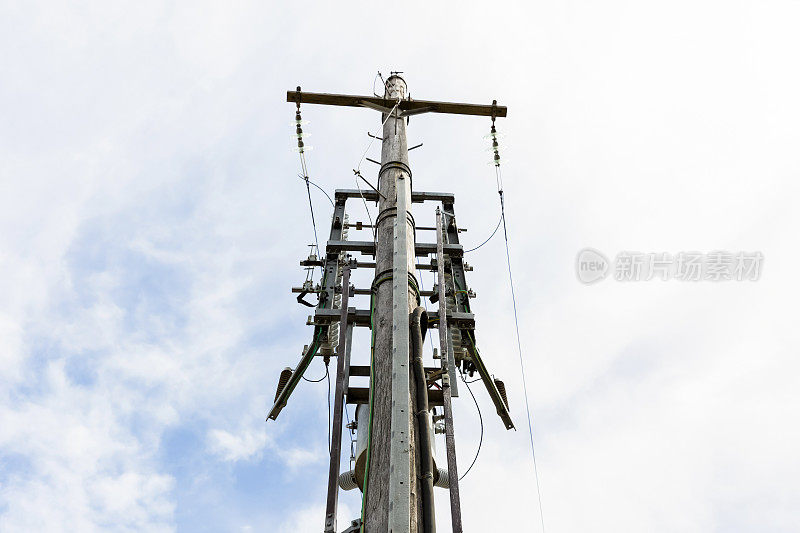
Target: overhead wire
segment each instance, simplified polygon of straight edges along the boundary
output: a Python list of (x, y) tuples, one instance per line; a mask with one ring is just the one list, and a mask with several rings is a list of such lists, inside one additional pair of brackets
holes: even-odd
[(324, 380), (328, 374), (328, 368), (326, 364), (326, 371), (324, 375), (321, 378), (317, 379), (311, 379), (307, 378), (303, 375), (301, 375), (301, 378), (306, 381), (312, 383), (318, 383)]
[(306, 184), (308, 201), (311, 215), (311, 218), (317, 252), (319, 252), (319, 247), (317, 234), (317, 230), (312, 200), (310, 190), (310, 180), (307, 169), (307, 165), (305, 160), (305, 156), (304, 152), (300, 152), (301, 165), (303, 172), (303, 178)]
[(298, 175), (299, 179), (306, 181), (318, 189), (324, 194), (331, 204), (331, 206), (335, 208), (335, 205), (329, 194), (319, 185), (313, 181), (309, 179), (310, 180), (306, 180), (302, 175)]
[(521, 346), (521, 342), (514, 284), (510, 259), (510, 251), (507, 225), (504, 204), (504, 196), (499, 158), (496, 158), (496, 179), (501, 207), (501, 220), (503, 224), (503, 229), (506, 253), (507, 266), (513, 307), (515, 330), (525, 401), (531, 451), (535, 477), (541, 524), (543, 533), (545, 532), (545, 526), (543, 514), (539, 476), (532, 428), (531, 413), (529, 402), (524, 364)]
[[(312, 184), (318, 189), (322, 191), (333, 206), (333, 202), (327, 192), (318, 185), (311, 181), (305, 156), (305, 145), (303, 141), (302, 122), (300, 111), (300, 104), (298, 100), (296, 115), (296, 132), (298, 143), (298, 149), (300, 158), (302, 173), (300, 177), (305, 183), (307, 191), (307, 196), (314, 236), (314, 244), (316, 248), (316, 254), (319, 255), (319, 245), (315, 214), (310, 189)], [(331, 389), (329, 365), (326, 359), (325, 366), (325, 375), (318, 380), (313, 380), (306, 378), (301, 373), (301, 377), (306, 381), (314, 383), (327, 379), (327, 411), (328, 449), (330, 454), (332, 444), (331, 399)], [(313, 267), (309, 269), (309, 276), (306, 281), (313, 281)]]
[(464, 251), (464, 253), (468, 253), (476, 250), (480, 248), (490, 241), (494, 236), (497, 232), (503, 220), (502, 212), (497, 224), (492, 232), (487, 239), (477, 246), (473, 248)]
[(478, 413), (480, 424), (480, 437), (477, 450), (472, 462), (465, 472), (459, 478), (459, 482), (468, 474), (475, 464), (477, 460), (481, 450), (484, 433), (484, 427), (483, 420), (480, 408), (475, 396), (471, 389), (468, 381), (464, 378), (464, 374), (459, 369), (460, 377), (465, 384), (475, 404)]
[[(488, 242), (496, 233), (502, 222), (506, 254), (507, 266), (514, 316), (514, 321), (519, 361), (523, 385), (531, 451), (537, 494), (542, 532), (544, 533), (545, 529), (539, 476), (532, 428), (531, 411), (527, 388), (527, 383), (522, 352), (515, 289), (510, 259), (510, 250), (507, 221), (505, 212), (504, 193), (499, 151), (498, 135), (495, 125), (495, 116), (493, 113), (491, 131), (488, 137), (492, 139), (492, 146), (495, 170), (496, 184), (500, 202), (500, 220), (489, 238), (478, 246), (468, 251), (474, 251)], [(469, 390), (469, 385), (462, 374), (462, 379)]]
[[(314, 237), (314, 245), (316, 249), (316, 254), (319, 255), (319, 246), (318, 235), (313, 205), (310, 190), (310, 179), (305, 154), (306, 147), (303, 140), (302, 119), (300, 109), (300, 102), (298, 99), (295, 120), (296, 128), (297, 148), (300, 158), (302, 174), (301, 178), (306, 184), (308, 202), (310, 211)], [(313, 281), (313, 266), (309, 272), (310, 274), (309, 281)]]

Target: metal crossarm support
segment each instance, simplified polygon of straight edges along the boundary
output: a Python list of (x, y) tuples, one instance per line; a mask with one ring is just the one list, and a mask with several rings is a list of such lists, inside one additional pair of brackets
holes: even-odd
[(443, 228), (441, 211), (438, 207), (436, 211), (437, 233), (437, 253), (439, 304), (439, 336), (442, 368), (446, 370), (442, 380), (443, 403), (444, 411), (446, 449), (452, 528), (453, 533), (462, 533), (462, 520), (461, 516), (459, 484), (455, 446), (451, 397), (458, 394), (456, 386), (456, 370), (452, 347), (449, 338), (449, 327), (446, 314), (446, 293), (444, 281)]
[[(337, 253), (343, 251), (357, 252), (368, 255), (374, 255), (376, 246), (373, 241), (328, 240), (327, 249), (328, 253)], [(435, 254), (437, 249), (435, 243), (416, 243), (414, 248), (416, 256), (426, 256), (430, 254)], [(457, 244), (444, 244), (444, 251), (447, 255), (454, 256), (458, 256), (463, 255), (463, 246)]]
[[(470, 360), (475, 366), (487, 391), (495, 406), (497, 412), (507, 429), (513, 429), (514, 425), (507, 407), (484, 363), (473, 343), (467, 340), (466, 347), (470, 355)], [(455, 292), (458, 290), (465, 291), (467, 287), (462, 256), (450, 256), (450, 260), (452, 277), (454, 284), (452, 288), (455, 298), (457, 313), (470, 313), (468, 294)], [(447, 239), (450, 244), (458, 244), (458, 229), (455, 221), (454, 208), (453, 204), (444, 203), (444, 220)], [(474, 322), (472, 328), (462, 328), (462, 337), (475, 336)], [(464, 294), (460, 299), (457, 294)]]
[[(375, 262), (365, 261), (359, 261), (351, 268), (376, 268)], [(325, 261), (318, 260), (304, 260), (300, 262), (300, 266), (323, 266)], [(425, 264), (421, 263), (416, 265), (416, 270), (423, 270), (436, 271), (436, 264)], [(356, 225), (352, 224), (348, 227), (356, 227)], [(416, 228), (419, 230), (422, 228)]]
[[(457, 368), (455, 360), (453, 347), (450, 341), (450, 321), (453, 313), (448, 316), (446, 307), (446, 291), (444, 270), (445, 264), (443, 222), (443, 215), (437, 206), (436, 213), (437, 241), (437, 254), (436, 258), (437, 266), (437, 271), (439, 306), (439, 327), (440, 345), (442, 361), (446, 361), (447, 365), (447, 371), (451, 379), (450, 387), (452, 397), (458, 397), (457, 374)], [(473, 329), (474, 327), (474, 316), (473, 318)]]
[[(370, 374), (370, 367), (366, 365), (352, 365), (348, 368), (350, 369), (349, 375), (355, 377), (368, 377)], [(432, 374), (439, 371), (440, 369), (436, 367), (427, 367), (427, 365), (424, 369), (430, 380), (430, 374)]]
[[(452, 203), (454, 200), (454, 194), (450, 193), (436, 192), (412, 191), (411, 196), (412, 203), (422, 203), (426, 201), (444, 202), (448, 201)], [(345, 189), (337, 189), (335, 192), (335, 198), (359, 198), (363, 195), (364, 199), (371, 201), (377, 201), (379, 194), (371, 190)]]
[[(328, 333), (328, 325), (314, 327), (313, 342), (302, 356), (291, 377), (279, 394), (268, 415), (268, 419), (275, 420), (287, 402), (288, 398), (296, 387), (314, 356), (322, 340)], [(336, 282), (339, 266), (339, 251), (328, 250), (326, 254), (323, 269), (324, 274), (317, 310), (327, 309), (331, 310), (333, 305), (336, 287)], [(336, 200), (331, 226), (330, 240), (341, 241), (343, 233), (346, 198)]]
[(340, 467), (344, 400), (345, 388), (347, 384), (350, 348), (348, 337), (352, 330), (348, 323), (348, 310), (350, 275), (350, 265), (345, 265), (343, 271), (340, 317), (339, 340), (337, 350), (337, 362), (336, 383), (334, 400), (333, 423), (331, 437), (330, 461), (325, 523), (324, 533), (337, 533), (336, 520), (338, 501), (338, 479)]
[[(349, 387), (347, 390), (346, 399), (348, 404), (358, 405), (359, 404), (368, 404), (369, 398), (369, 389), (366, 387)], [(443, 396), (442, 391), (435, 389), (429, 389), (429, 406), (443, 406)]]
[[(358, 309), (350, 308), (348, 311), (348, 322), (349, 324), (361, 327), (370, 327), (370, 313), (368, 309)], [(340, 320), (341, 314), (338, 309), (318, 309), (314, 316), (314, 325), (327, 325)]]
[[(353, 295), (362, 295), (366, 296), (371, 294), (371, 288), (353, 288)], [(429, 297), (434, 295), (434, 291), (430, 290), (420, 290), (419, 292), (421, 297)], [(302, 287), (292, 287), (292, 293), (305, 293), (309, 292)]]

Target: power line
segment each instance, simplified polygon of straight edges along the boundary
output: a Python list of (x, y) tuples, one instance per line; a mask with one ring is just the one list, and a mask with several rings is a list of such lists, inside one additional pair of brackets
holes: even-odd
[(318, 383), (324, 380), (328, 374), (328, 369), (326, 365), (326, 374), (321, 377), (322, 378), (316, 379), (311, 379), (307, 378), (303, 375), (301, 376), (303, 380), (304, 380), (311, 383)]
[(335, 208), (335, 205), (333, 201), (327, 192), (323, 188), (313, 181), (309, 179), (308, 180), (301, 175), (298, 175), (299, 179), (306, 181), (318, 189), (324, 194), (331, 204), (331, 206)]
[(535, 449), (532, 429), (531, 414), (529, 403), (523, 358), (522, 353), (517, 310), (514, 284), (510, 260), (509, 241), (504, 206), (504, 195), (502, 187), (502, 179), (499, 162), (495, 166), (497, 183), (500, 188), (499, 192), (501, 207), (501, 220), (503, 224), (504, 235), (509, 279), (514, 313), (515, 328), (519, 359), (523, 384), (531, 450), (533, 462), (542, 529), (543, 533), (545, 529), (537, 462), (536, 461)]
[[(305, 144), (303, 140), (302, 121), (300, 109), (300, 103), (298, 100), (295, 120), (296, 128), (296, 134), (298, 145), (298, 150), (300, 158), (302, 173), (302, 178), (306, 183), (308, 201), (311, 217), (317, 254), (319, 254), (319, 247), (316, 224), (312, 200), (310, 190), (310, 182), (305, 155)], [(313, 279), (313, 268), (310, 273)]]
[(313, 207), (310, 191), (310, 187), (308, 177), (306, 177), (306, 183), (308, 200), (311, 216), (312, 223), (314, 234), (316, 248), (319, 253), (319, 247), (318, 240), (317, 231), (314, 212)]
[(468, 253), (476, 250), (480, 248), (484, 245), (489, 242), (496, 233), (500, 226), (503, 220), (503, 216), (501, 211), (501, 215), (496, 226), (488, 238), (479, 245), (473, 248), (464, 251), (464, 253)]

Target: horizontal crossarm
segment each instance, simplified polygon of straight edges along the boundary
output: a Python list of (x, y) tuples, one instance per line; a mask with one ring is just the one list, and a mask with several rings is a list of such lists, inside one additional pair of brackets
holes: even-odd
[[(408, 99), (401, 101), (398, 107), (400, 111), (410, 115), (426, 112), (467, 115), (507, 117), (507, 107), (497, 105), (485, 105)], [(382, 97), (305, 92), (299, 91), (287, 91), (287, 102), (342, 106), (375, 108), (392, 110), (396, 102)]]
[[(326, 247), (327, 253), (352, 252), (357, 252), (367, 255), (375, 255), (375, 245), (374, 241), (349, 241), (329, 240)], [(423, 243), (417, 242), (415, 245), (415, 254), (420, 257), (436, 253), (436, 243)], [(463, 247), (459, 244), (445, 244), (444, 249), (445, 253), (451, 256), (457, 256), (459, 257), (463, 255)]]
[[(434, 192), (416, 191), (412, 191), (412, 202), (417, 203), (422, 203), (426, 201), (434, 201), (454, 203), (454, 197), (453, 193)], [(347, 189), (335, 189), (335, 199), (361, 198), (363, 196), (364, 199), (370, 201), (377, 201), (379, 195), (375, 191), (369, 190)]]

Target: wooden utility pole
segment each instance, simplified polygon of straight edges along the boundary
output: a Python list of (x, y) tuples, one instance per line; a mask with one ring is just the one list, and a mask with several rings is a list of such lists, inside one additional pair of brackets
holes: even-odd
[[(298, 302), (314, 308), (303, 296), (317, 293), (318, 303), (308, 323), (314, 326), (313, 343), (305, 348), (297, 366), (283, 370), (268, 419), (276, 419), (315, 356), (337, 356), (337, 364), (329, 474), (324, 533), (337, 533), (338, 488), (364, 490), (362, 521), (356, 518), (345, 532), (388, 533), (412, 533), (435, 532), (432, 485), (449, 489), (452, 533), (462, 533), (461, 517), (451, 400), (459, 395), (455, 383), (458, 372), (478, 373), (507, 430), (513, 428), (502, 384), (490, 375), (475, 345), (475, 321), (468, 300), (475, 295), (467, 289), (466, 270), (455, 217), (454, 194), (413, 190), (406, 135), (407, 118), (412, 115), (435, 113), (474, 115), (494, 118), (506, 116), (506, 107), (409, 99), (405, 80), (394, 72), (386, 81), (383, 97), (289, 91), (286, 100), (296, 105), (298, 147), (303, 150), (300, 110), (301, 103), (370, 108), (382, 114), (382, 150), (377, 188), (336, 191), (329, 239), (324, 254), (300, 262), (305, 268), (322, 267), (323, 278), (315, 288), (310, 281), (292, 291), (299, 293)], [(441, 354), (438, 367), (424, 367), (421, 362), (422, 312), (415, 311), (415, 341), (411, 343), (411, 312), (421, 304), (421, 295), (438, 301), (438, 312), (427, 317), (432, 326), (438, 324)], [(348, 241), (347, 230), (353, 227), (344, 209), (348, 198), (378, 202), (379, 212), (374, 223), (374, 241)], [(347, 427), (358, 429), (358, 446), (365, 443), (352, 471), (341, 472), (342, 418), (346, 403), (360, 406), (361, 419)], [(436, 408), (443, 407), (441, 432), (446, 434), (447, 470), (429, 471), (422, 482), (421, 456), (430, 469), (432, 454), (427, 444), (434, 438), (429, 418)], [(374, 342), (369, 366), (350, 365), (351, 340), (354, 327), (370, 327)], [(412, 202), (438, 202), (436, 227), (416, 227), (411, 211)], [(431, 257), (421, 268), (437, 272), (438, 288), (421, 292), (416, 274), (415, 257)], [(371, 288), (350, 286), (351, 269), (375, 269)], [(370, 309), (348, 308), (349, 296), (370, 295)], [(371, 376), (369, 388), (350, 387), (350, 376)], [(415, 242), (416, 231), (436, 230), (435, 242)], [(374, 256), (374, 262), (355, 261), (348, 253)], [(415, 347), (416, 379), (411, 378), (411, 345)], [(417, 439), (418, 428), (426, 426), (430, 438)], [(331, 341), (336, 322), (339, 326), (337, 346)], [(417, 398), (417, 382), (422, 383), (426, 391)], [(366, 458), (366, 467), (358, 459)]]
[[(377, 329), (375, 335), (372, 440), (365, 506), (366, 531), (417, 531), (418, 513), (421, 502), (417, 486), (419, 462), (415, 457), (416, 445), (410, 400), (414, 393), (409, 370), (409, 314), (417, 304), (417, 294), (409, 280), (415, 278), (414, 223), (411, 214), (411, 171), (409, 167), (405, 120), (395, 107), (394, 113), (383, 117), (381, 169), (378, 178), (378, 188), (381, 195), (377, 225), (376, 280), (387, 279), (377, 287), (374, 319)], [(396, 102), (405, 99), (407, 92), (406, 81), (394, 74), (386, 80), (385, 99)]]

